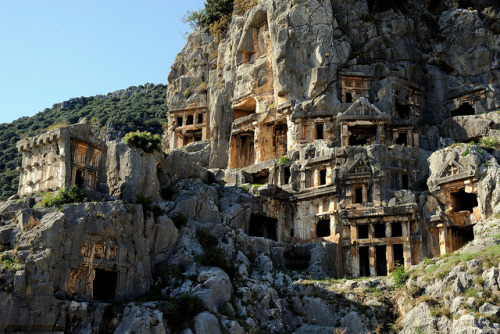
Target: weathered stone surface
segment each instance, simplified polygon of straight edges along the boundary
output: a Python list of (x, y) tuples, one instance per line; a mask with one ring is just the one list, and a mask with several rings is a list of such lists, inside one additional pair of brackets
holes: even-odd
[(213, 312), (217, 312), (217, 309), (230, 300), (232, 295), (233, 289), (231, 282), (227, 274), (222, 270), (218, 268), (210, 268), (201, 271), (197, 279), (202, 283), (196, 286), (195, 286), (192, 292), (200, 298), (205, 308)]
[(221, 333), (218, 320), (214, 315), (208, 312), (203, 312), (194, 317), (194, 326), (196, 334), (205, 334), (203, 333), (212, 334), (219, 334)]
[(130, 147), (122, 142), (114, 141), (108, 143), (108, 157), (106, 162), (106, 166), (108, 173), (108, 182), (111, 196), (113, 195), (125, 201), (135, 202), (138, 195), (146, 197), (150, 197), (155, 201), (160, 200), (160, 185), (157, 174), (157, 168), (160, 158), (160, 153), (146, 153), (140, 149)]

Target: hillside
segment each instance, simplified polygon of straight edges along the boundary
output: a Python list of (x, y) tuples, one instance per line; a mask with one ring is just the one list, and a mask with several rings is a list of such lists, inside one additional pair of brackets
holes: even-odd
[(112, 124), (113, 132), (121, 136), (128, 132), (139, 130), (160, 134), (162, 130), (162, 124), (165, 120), (166, 107), (165, 100), (166, 85), (147, 84), (116, 91), (103, 95), (74, 98), (64, 102), (55, 104), (31, 117), (22, 117), (10, 123), (0, 124), (0, 199), (4, 200), (16, 193), (18, 186), (18, 174), (15, 170), (21, 163), (21, 156), (17, 151), (15, 144), (20, 139), (42, 133), (53, 127), (63, 124), (71, 124), (76, 123), (82, 118), (87, 118), (94, 126), (97, 131), (105, 133), (108, 124)]

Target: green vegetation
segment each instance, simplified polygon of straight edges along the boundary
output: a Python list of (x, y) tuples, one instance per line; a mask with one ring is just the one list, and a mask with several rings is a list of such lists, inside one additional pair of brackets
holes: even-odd
[(427, 280), (431, 280), (433, 278), (442, 278), (448, 274), (453, 267), (461, 263), (465, 263), (472, 259), (478, 259), (482, 261), (484, 269), (487, 269), (498, 264), (498, 259), (500, 256), (500, 245), (495, 245), (489, 247), (486, 249), (476, 253), (460, 253), (446, 254), (442, 256), (431, 265), (424, 268), (422, 273)]
[(288, 164), (286, 165), (290, 164), (291, 161), (289, 157), (288, 156), (284, 156), (280, 158), (279, 161), (279, 165)]
[(231, 279), (235, 279), (237, 275), (237, 269), (227, 261), (224, 250), (218, 246), (218, 239), (216, 235), (212, 233), (206, 228), (198, 228), (196, 232), (197, 237), (204, 250), (203, 254), (198, 257), (198, 262), (203, 265), (213, 267), (218, 267), (225, 271)]
[(19, 261), (15, 256), (7, 254), (3, 254), (0, 258), (0, 262), (3, 268), (11, 272), (15, 273), (20, 267)]
[(172, 220), (177, 229), (179, 229), (181, 228), (187, 224), (188, 218), (184, 215), (181, 213), (178, 212), (173, 214), (170, 217)]
[(484, 137), (479, 140), (479, 146), (487, 150), (500, 149), (500, 138), (496, 137)]
[(212, 35), (218, 42), (227, 29), (231, 20), (233, 15), (244, 15), (246, 12), (257, 4), (257, 0), (206, 0), (205, 3), (204, 8), (197, 11), (188, 11), (186, 15), (182, 18), (182, 22), (187, 23), (193, 30), (199, 27), (203, 28), (208, 27)]
[(395, 286), (395, 287), (400, 288), (404, 286), (409, 277), (409, 275), (405, 270), (404, 265), (403, 265), (399, 263), (395, 263), (394, 269), (392, 275), (392, 279)]
[(216, 247), (218, 244), (218, 240), (215, 234), (211, 233), (209, 229), (207, 228), (198, 228), (196, 231), (196, 236), (200, 243), (204, 249), (208, 249)]
[(154, 273), (155, 280), (156, 279), (162, 278), (161, 279), (163, 286), (170, 284), (173, 278), (178, 278), (182, 277), (182, 271), (180, 266), (179, 265), (169, 264), (165, 262), (163, 262), (156, 266)]
[(63, 188), (56, 192), (47, 193), (43, 198), (41, 202), (41, 207), (46, 207), (55, 206), (60, 207), (65, 204), (88, 202), (89, 198), (87, 192), (75, 185), (67, 189)]
[(188, 326), (190, 321), (192, 320), (194, 316), (203, 311), (203, 306), (200, 299), (196, 296), (187, 294), (184, 294), (179, 297), (175, 297), (169, 298), (169, 300), (163, 303), (161, 307), (162, 309), (163, 315), (169, 325), (176, 332)]
[(135, 132), (131, 132), (126, 134), (124, 138), (125, 143), (130, 146), (143, 149), (147, 153), (151, 153), (155, 151), (161, 151), (161, 139), (160, 135), (145, 131), (141, 132), (137, 131)]
[(146, 84), (145, 86), (131, 87), (122, 92), (109, 93), (105, 96), (83, 97), (72, 99), (62, 103), (58, 103), (31, 117), (23, 117), (10, 123), (0, 123), (0, 200), (5, 200), (17, 192), (19, 178), (19, 174), (15, 171), (16, 167), (21, 166), (21, 154), (17, 153), (16, 142), (22, 139), (46, 132), (50, 127), (54, 127), (77, 123), (80, 119), (85, 117), (94, 128), (95, 132), (99, 133), (109, 125), (122, 136), (128, 132), (137, 131), (148, 131), (154, 134), (162, 134), (162, 125), (165, 121), (166, 105), (166, 85), (158, 85)]

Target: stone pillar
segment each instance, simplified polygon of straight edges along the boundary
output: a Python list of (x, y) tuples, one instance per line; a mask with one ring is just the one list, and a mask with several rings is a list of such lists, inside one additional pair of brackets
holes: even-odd
[(447, 227), (443, 224), (438, 224), (437, 226), (439, 229), (439, 238), (440, 254), (438, 255), (443, 255), (447, 253), (447, 249), (446, 245), (447, 239)]
[[(370, 276), (375, 276), (376, 274), (376, 253), (375, 246), (371, 245), (369, 247), (369, 258), (370, 272)], [(372, 232), (370, 227), (370, 240), (372, 236)]]
[(357, 231), (357, 225), (351, 223), (350, 227), (350, 231), (351, 251), (351, 266), (350, 270), (353, 277), (359, 277), (360, 274), (359, 269), (360, 264), (359, 255), (359, 247), (357, 243), (358, 236)]
[(349, 144), (349, 136), (348, 125), (343, 123), (341, 125), (341, 146), (348, 146)]
[[(393, 249), (392, 244), (386, 244), (386, 250), (387, 268), (387, 273), (391, 273), (393, 271), (394, 267), (394, 260)], [(386, 231), (387, 233), (387, 229), (386, 227)]]

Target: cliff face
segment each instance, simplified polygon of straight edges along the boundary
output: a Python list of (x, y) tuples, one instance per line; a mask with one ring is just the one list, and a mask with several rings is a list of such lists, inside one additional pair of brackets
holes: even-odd
[[(103, 142), (92, 139), (88, 125), (71, 126), (59, 137), (52, 132), (17, 143), (24, 156), (19, 196), (0, 204), (0, 308), (0, 330), (90, 333), (354, 333), (498, 333), (500, 329), (500, 144), (499, 87), (500, 31), (497, 5), (482, 1), (371, 1), (261, 0), (243, 16), (234, 17), (225, 36), (217, 42), (201, 29), (194, 32), (172, 68), (168, 86), (169, 126), (165, 138), (171, 151), (149, 153), (116, 140)], [(64, 185), (88, 189), (95, 202), (62, 205), (58, 208), (41, 208), (39, 191), (51, 191)]]
[[(244, 15), (233, 19), (224, 38), (219, 43), (200, 29), (190, 35), (187, 45), (177, 57), (170, 74), (167, 96), (170, 111), (206, 108), (210, 118), (209, 138), (212, 143), (210, 166), (224, 168), (230, 165), (231, 124), (242, 116), (254, 112), (259, 115), (252, 120), (259, 122), (279, 119), (280, 112), (285, 113), (288, 126), (288, 149), (296, 149), (298, 141), (296, 117), (333, 116), (344, 111), (349, 100), (345, 95), (346, 82), (343, 78), (359, 76), (371, 82), (359, 93), (384, 112), (390, 112), (394, 107), (394, 100), (389, 91), (390, 80), (398, 79), (410, 82), (419, 95), (419, 116), (415, 123), (439, 123), (453, 115), (463, 103), (469, 103), (477, 113), (497, 108), (500, 103), (498, 88), (499, 34), (493, 23), (496, 17), (493, 3), (482, 2), (477, 8), (488, 8), (479, 11), (462, 8), (452, 1), (410, 1), (381, 13), (371, 1), (261, 1)], [(179, 126), (174, 119), (181, 114), (172, 112), (169, 132), (171, 148), (181, 147), (190, 141), (177, 142), (181, 131), (184, 138), (187, 130), (174, 129)]]

